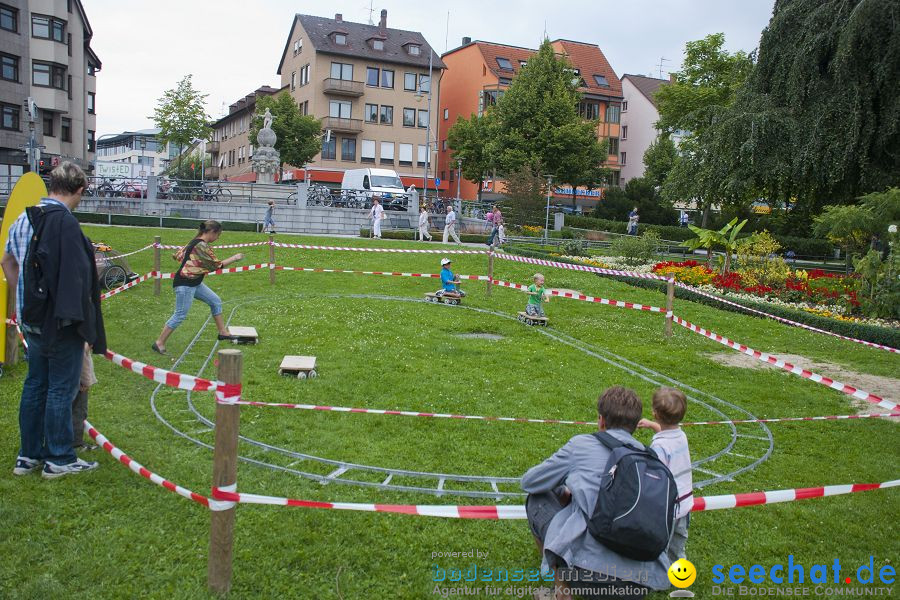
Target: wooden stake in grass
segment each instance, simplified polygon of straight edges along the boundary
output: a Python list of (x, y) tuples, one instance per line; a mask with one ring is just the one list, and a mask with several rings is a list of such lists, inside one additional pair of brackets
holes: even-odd
[(486, 292), (488, 297), (490, 297), (492, 289), (492, 285), (494, 266), (494, 246), (492, 245), (489, 252), (488, 257), (488, 266), (487, 275), (488, 279), (487, 284), (487, 288)]
[(269, 237), (269, 277), (270, 285), (274, 285), (275, 281), (275, 256), (274, 235), (270, 234)]
[(161, 241), (161, 236), (154, 236), (154, 271), (156, 275), (154, 279), (154, 295), (159, 296), (161, 292), (161, 247), (160, 249)]
[[(239, 405), (216, 404), (213, 486), (233, 491), (236, 487), (236, 475), (239, 426)], [(232, 506), (226, 510), (211, 510), (210, 542), (208, 564), (208, 587), (212, 593), (227, 594), (231, 586), (233, 538), (235, 507)], [(233, 348), (218, 351), (218, 380), (228, 384), (240, 384), (242, 375), (242, 352)]]
[(667, 311), (665, 323), (665, 335), (668, 339), (672, 336), (673, 324), (673, 307), (675, 286), (674, 285), (674, 278), (670, 278), (667, 282), (667, 288), (666, 311)]

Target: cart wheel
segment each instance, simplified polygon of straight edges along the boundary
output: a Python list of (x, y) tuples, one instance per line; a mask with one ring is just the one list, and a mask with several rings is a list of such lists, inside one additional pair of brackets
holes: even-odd
[(297, 373), (297, 378), (302, 380), (307, 378), (307, 373), (302, 371), (301, 371)]
[(260, 343), (259, 338), (256, 338), (253, 343), (254, 345), (258, 345)]
[(117, 265), (113, 265), (105, 269), (102, 275), (103, 286), (108, 290), (111, 290), (125, 284), (127, 279), (127, 273), (123, 267)]
[(308, 377), (312, 379), (313, 378), (317, 378), (317, 373), (314, 369), (309, 372)]
[(283, 369), (279, 369), (278, 372), (279, 375), (282, 376), (284, 375), (284, 373)]

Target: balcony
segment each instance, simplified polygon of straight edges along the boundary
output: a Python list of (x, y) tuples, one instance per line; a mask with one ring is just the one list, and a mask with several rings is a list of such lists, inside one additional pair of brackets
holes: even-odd
[(324, 93), (328, 94), (355, 97), (359, 97), (363, 95), (364, 91), (364, 84), (361, 82), (331, 78), (324, 79)]
[(363, 122), (359, 119), (354, 119), (334, 117), (325, 117), (322, 121), (322, 130), (331, 130), (335, 132), (344, 133), (357, 134), (363, 132)]
[(210, 154), (218, 154), (220, 150), (220, 141), (206, 141), (206, 152)]

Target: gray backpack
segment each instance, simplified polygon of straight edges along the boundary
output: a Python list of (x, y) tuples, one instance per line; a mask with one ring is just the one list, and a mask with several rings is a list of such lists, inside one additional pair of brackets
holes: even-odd
[(588, 521), (588, 530), (597, 541), (625, 557), (641, 561), (655, 560), (666, 548), (673, 531), (674, 521), (678, 506), (676, 485), (673, 475), (650, 448), (641, 449), (625, 444), (606, 432), (598, 432), (593, 435), (605, 446), (610, 449), (611, 454), (602, 477), (598, 497), (593, 512)]

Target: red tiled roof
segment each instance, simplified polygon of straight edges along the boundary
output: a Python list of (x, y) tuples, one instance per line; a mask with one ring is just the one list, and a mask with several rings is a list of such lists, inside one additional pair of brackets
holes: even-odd
[[(556, 51), (566, 56), (573, 67), (578, 68), (586, 86), (578, 89), (584, 93), (597, 94), (620, 98), (623, 96), (620, 80), (610, 65), (603, 53), (597, 45), (567, 40), (557, 40), (551, 43)], [(594, 75), (604, 76), (609, 84), (608, 88), (601, 86), (596, 82)]]
[[(489, 69), (498, 77), (511, 78), (518, 74), (520, 67), (520, 61), (527, 61), (537, 50), (479, 41), (476, 44), (479, 48)], [(509, 60), (513, 69), (512, 71), (502, 69), (496, 60), (499, 58), (505, 58)]]

